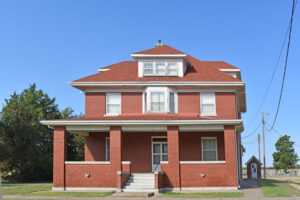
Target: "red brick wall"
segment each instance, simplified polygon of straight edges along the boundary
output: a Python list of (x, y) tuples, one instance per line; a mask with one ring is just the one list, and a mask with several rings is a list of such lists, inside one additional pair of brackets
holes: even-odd
[(187, 113), (200, 114), (200, 94), (198, 93), (192, 93), (189, 92), (185, 93), (178, 93), (178, 113)]
[(106, 143), (106, 137), (109, 137), (109, 133), (90, 133), (88, 137), (87, 135), (85, 138), (85, 161), (105, 161), (106, 159), (106, 154), (105, 156), (106, 150), (105, 141)]
[(236, 112), (235, 93), (222, 92), (217, 92), (219, 93), (216, 93), (216, 107), (217, 117), (215, 118), (222, 119), (236, 119)]
[(217, 145), (218, 155), (218, 160), (225, 160), (224, 143), (224, 133), (222, 132), (193, 132), (182, 132), (184, 133), (180, 133), (180, 160), (183, 161), (197, 161), (202, 160), (202, 150), (201, 137), (217, 137), (217, 141), (218, 147)]
[(64, 127), (56, 127), (58, 126), (54, 127), (54, 132), (53, 151), (53, 187), (65, 187), (65, 169), (64, 164), (67, 159), (66, 143), (67, 141), (67, 134)]
[[(117, 187), (116, 180), (115, 178), (117, 174), (111, 170), (111, 166), (109, 165), (82, 165), (78, 164), (74, 165), (66, 164), (66, 187)], [(89, 178), (85, 177), (85, 174), (89, 174), (90, 176)]]
[[(216, 106), (217, 116), (213, 118), (222, 119), (236, 119), (236, 110), (235, 93), (221, 92), (216, 92)], [(86, 93), (85, 98), (86, 99), (85, 106), (85, 114), (87, 118), (92, 118), (103, 117), (106, 112), (106, 93), (100, 92), (102, 93)], [(185, 114), (191, 114), (195, 115), (200, 114), (200, 94), (196, 92), (190, 92), (184, 93), (180, 92), (182, 93), (178, 93), (178, 113)], [(142, 93), (137, 93), (125, 92), (121, 94), (121, 107), (122, 114), (127, 114), (142, 113), (143, 106), (143, 102)]]
[(100, 93), (86, 93), (85, 96), (85, 117), (88, 118), (92, 118), (103, 117), (103, 116), (106, 112), (106, 93), (102, 93), (104, 92)]
[(133, 93), (122, 93), (121, 102), (121, 111), (123, 114), (126, 113), (142, 113), (143, 105), (142, 93), (135, 93), (131, 92)]

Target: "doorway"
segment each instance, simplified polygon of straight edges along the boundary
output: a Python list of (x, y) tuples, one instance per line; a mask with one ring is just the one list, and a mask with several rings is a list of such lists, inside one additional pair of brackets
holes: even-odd
[(154, 136), (156, 137), (152, 137), (152, 172), (161, 170), (161, 167), (160, 162), (163, 161), (168, 161), (168, 148), (167, 137), (165, 136)]
[(255, 163), (251, 163), (251, 178), (256, 179), (257, 179), (257, 164)]

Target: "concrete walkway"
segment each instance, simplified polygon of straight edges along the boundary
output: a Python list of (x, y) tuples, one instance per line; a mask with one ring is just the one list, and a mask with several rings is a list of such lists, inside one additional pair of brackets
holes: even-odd
[[(300, 200), (300, 197), (264, 197), (261, 189), (258, 185), (256, 180), (244, 180), (242, 184), (242, 188), (241, 190), (244, 194), (245, 195), (241, 198), (215, 198), (213, 199), (222, 200)], [(141, 196), (142, 194), (137, 193), (133, 193), (129, 196), (117, 195), (105, 197), (75, 197), (53, 196), (32, 196), (10, 195), (5, 195), (4, 198), (7, 199), (50, 199), (71, 200), (69, 199), (76, 200), (142, 200), (149, 199), (146, 197)], [(190, 200), (194, 198), (179, 198), (161, 197), (161, 195), (159, 196), (150, 197), (148, 198), (152, 200), (165, 200), (163, 199), (170, 200), (172, 199), (177, 200)], [(211, 200), (214, 198), (200, 198), (198, 199), (205, 200)]]

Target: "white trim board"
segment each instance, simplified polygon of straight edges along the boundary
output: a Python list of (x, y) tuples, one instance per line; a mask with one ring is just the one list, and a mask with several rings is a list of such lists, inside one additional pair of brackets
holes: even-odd
[(61, 126), (72, 125), (123, 125), (240, 125), (244, 122), (240, 119), (227, 119), (225, 120), (43, 120), (39, 122), (43, 124), (44, 125)]
[(55, 191), (116, 191), (117, 189), (117, 188), (101, 187), (52, 187), (52, 190)]
[[(88, 93), (97, 93), (95, 92), (104, 93), (115, 93), (113, 92), (120, 93), (131, 93), (129, 92), (136, 93), (141, 92), (141, 93), (145, 91), (145, 89), (102, 89), (91, 88), (83, 90), (83, 92)], [(176, 92), (180, 93), (189, 92), (187, 93), (193, 92), (197, 93), (204, 92), (223, 92), (234, 93), (237, 91), (233, 89), (173, 89), (177, 91)]]
[(143, 86), (173, 86), (185, 86), (189, 85), (194, 86), (245, 86), (245, 83), (243, 82), (189, 82), (185, 81), (177, 82), (169, 82), (165, 81), (161, 82), (157, 81), (146, 82), (138, 82), (134, 81), (132, 82), (70, 82), (68, 83), (72, 86), (122, 86), (126, 85)]
[(180, 161), (180, 164), (224, 164), (227, 162), (225, 161)]
[(187, 55), (185, 54), (131, 54), (131, 57), (187, 57)]

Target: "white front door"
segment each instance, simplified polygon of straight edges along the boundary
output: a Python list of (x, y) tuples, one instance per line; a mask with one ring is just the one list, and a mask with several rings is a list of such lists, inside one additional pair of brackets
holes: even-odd
[(163, 161), (168, 161), (168, 149), (167, 138), (165, 137), (153, 137), (152, 140), (152, 172), (156, 171), (160, 171), (161, 169), (160, 162)]
[(257, 164), (255, 163), (251, 163), (251, 178), (257, 179)]

